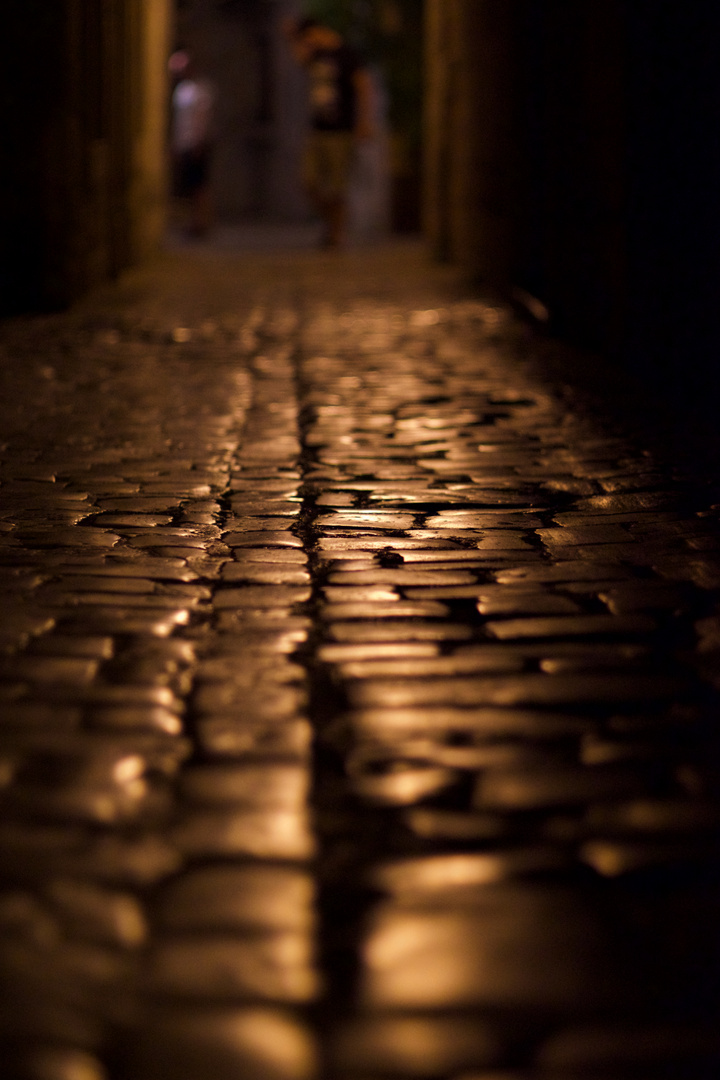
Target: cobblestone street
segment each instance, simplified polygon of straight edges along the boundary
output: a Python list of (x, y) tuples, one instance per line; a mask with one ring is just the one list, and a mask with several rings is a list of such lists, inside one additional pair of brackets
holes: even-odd
[(343, 253), (177, 250), (65, 313), (0, 324), (0, 879), (0, 1039), (6, 1080), (716, 1080), (720, 1072), (720, 861), (720, 535), (718, 490), (581, 405), (542, 371), (536, 337), (508, 308), (463, 290), (452, 270), (427, 265), (414, 242)]

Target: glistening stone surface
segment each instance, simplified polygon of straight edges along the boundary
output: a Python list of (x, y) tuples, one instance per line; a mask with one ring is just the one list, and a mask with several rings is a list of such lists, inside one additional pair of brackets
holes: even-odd
[(709, 1080), (718, 1074), (717, 1024), (720, 650), (720, 500), (715, 484), (671, 466), (551, 382), (535, 361), (534, 335), (503, 304), (467, 295), (449, 270), (421, 263), (412, 244), (332, 254), (241, 255), (204, 249), (171, 256), (70, 312), (0, 325), (0, 1058), (7, 1080), (672, 1080)]

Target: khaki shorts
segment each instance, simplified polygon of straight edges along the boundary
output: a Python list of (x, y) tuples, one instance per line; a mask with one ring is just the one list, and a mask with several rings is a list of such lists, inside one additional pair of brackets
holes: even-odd
[(344, 197), (347, 191), (354, 157), (354, 137), (351, 132), (341, 131), (312, 131), (308, 138), (303, 161), (303, 179), (306, 189), (315, 197), (323, 199), (335, 199)]

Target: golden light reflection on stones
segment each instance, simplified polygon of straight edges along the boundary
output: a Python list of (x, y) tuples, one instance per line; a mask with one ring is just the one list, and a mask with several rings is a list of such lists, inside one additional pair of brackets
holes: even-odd
[(478, 888), (525, 874), (559, 867), (566, 863), (560, 852), (550, 847), (544, 848), (514, 849), (509, 852), (447, 854), (400, 860), (378, 866), (371, 874), (371, 881), (377, 887), (403, 901), (430, 899), (434, 896), (452, 899), (457, 902), (472, 898)]
[(171, 1077), (175, 1080), (196, 1080), (200, 1077), (211, 1077), (215, 1080), (237, 1080), (240, 1076), (253, 1080), (316, 1080), (319, 1066), (315, 1044), (306, 1026), (291, 1013), (277, 1008), (253, 1006), (208, 1008), (168, 1006), (150, 1013), (133, 1057), (133, 1076), (140, 1080), (156, 1080), (159, 1075)]
[[(677, 1016), (696, 1020), (716, 982), (717, 757), (714, 728), (718, 621), (717, 507), (697, 514), (689, 488), (670, 489), (656, 464), (536, 383), (508, 310), (495, 303), (373, 299), (388, 283), (372, 282), (365, 300), (349, 299), (366, 253), (348, 253), (348, 270), (328, 281), (304, 259), (301, 287), (283, 263), (266, 302), (234, 294), (231, 314), (175, 312), (159, 329), (149, 295), (136, 331), (83, 327), (101, 353), (78, 357), (40, 332), (42, 364), (27, 396), (52, 423), (2, 447), (0, 493), (10, 509), (0, 522), (0, 583), (3, 587), (0, 743), (1, 955), (9, 988), (0, 1016), (31, 1080), (388, 1080), (577, 1080), (674, 1062), (674, 1044), (704, 1067), (718, 1046), (678, 1031)], [(58, 413), (54, 396), (72, 388), (86, 413)], [(643, 1020), (657, 1004), (677, 1044)]]
[(331, 1047), (331, 1058), (337, 1067), (351, 1074), (363, 1070), (367, 1076), (376, 1075), (424, 1079), (448, 1074), (457, 1069), (490, 1065), (502, 1058), (502, 1045), (491, 1025), (478, 1018), (446, 1017), (426, 1013), (414, 1016), (380, 1015), (360, 1018), (340, 1028)]
[(489, 885), (464, 903), (462, 897), (424, 903), (385, 903), (377, 907), (370, 920), (363, 955), (366, 966), (361, 990), (367, 1006), (401, 1009), (459, 1008), (494, 1004), (506, 1007), (575, 1011), (578, 1007), (595, 1007), (623, 996), (622, 967), (607, 950), (605, 937), (596, 915), (569, 891), (526, 884), (520, 885)]

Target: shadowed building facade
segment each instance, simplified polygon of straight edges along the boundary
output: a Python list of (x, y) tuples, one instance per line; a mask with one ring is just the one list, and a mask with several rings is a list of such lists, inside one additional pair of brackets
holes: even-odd
[(0, 86), (2, 104), (4, 157), (0, 188), (0, 311), (64, 305), (87, 289), (146, 257), (157, 245), (163, 230), (166, 195), (166, 60), (170, 38), (171, 0), (58, 0), (50, 5), (39, 0), (9, 0), (3, 11), (4, 60)]
[(503, 291), (520, 288), (540, 300), (549, 310), (553, 332), (579, 346), (617, 358), (643, 376), (696, 390), (716, 387), (717, 323), (715, 309), (720, 273), (718, 227), (720, 81), (713, 45), (718, 39), (720, 16), (716, 10), (637, 0), (566, 4), (557, 0), (427, 0), (426, 225), (435, 253), (463, 265), (472, 276)]

